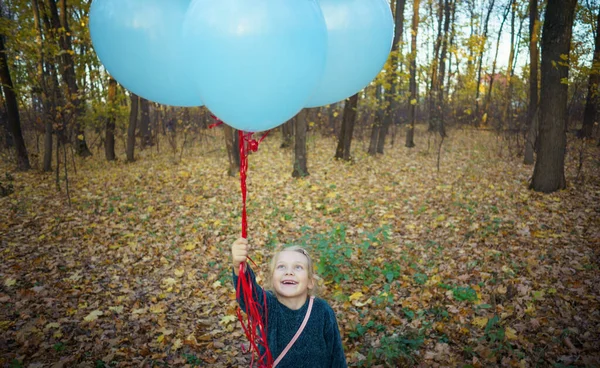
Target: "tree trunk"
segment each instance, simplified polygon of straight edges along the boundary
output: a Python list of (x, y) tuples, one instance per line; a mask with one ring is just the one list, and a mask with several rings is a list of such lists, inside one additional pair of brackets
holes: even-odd
[(117, 83), (114, 78), (110, 77), (108, 87), (108, 114), (106, 122), (105, 154), (107, 161), (113, 161), (116, 159), (115, 150), (115, 138), (114, 134), (116, 121), (116, 95)]
[(510, 40), (509, 59), (507, 64), (506, 87), (504, 112), (503, 113), (504, 118), (501, 126), (506, 122), (510, 131), (512, 131), (514, 127), (513, 126), (511, 107), (512, 91), (512, 84), (511, 79), (513, 72), (512, 68), (513, 64), (513, 60), (515, 55), (515, 26), (516, 8), (516, 4), (515, 0), (511, 0), (510, 4), (511, 10), (511, 31)]
[(20, 118), (17, 99), (15, 94), (8, 64), (8, 60), (4, 42), (4, 35), (0, 33), (0, 80), (2, 83), (2, 89), (4, 93), (7, 112), (8, 127), (16, 148), (17, 156), (17, 169), (21, 171), (25, 171), (31, 168), (21, 128)]
[(381, 108), (382, 102), (382, 94), (381, 90), (382, 86), (376, 85), (376, 98), (377, 104), (375, 108), (375, 116), (373, 122), (371, 133), (369, 146), (368, 151), (368, 155), (372, 156), (376, 155), (377, 151), (377, 147), (382, 124), (383, 124), (383, 113)]
[(300, 111), (296, 118), (295, 125), (295, 141), (294, 160), (292, 177), (303, 177), (309, 175), (307, 168), (307, 150), (306, 146), (307, 134), (307, 109), (305, 108)]
[(228, 154), (229, 166), (228, 175), (232, 177), (239, 175), (240, 165), (239, 137), (236, 130), (227, 124), (223, 124), (224, 128), (225, 141), (226, 145), (226, 149)]
[(60, 18), (55, 0), (48, 0), (48, 4), (50, 9), (54, 31), (58, 36), (59, 40), (61, 65), (61, 71), (63, 79), (66, 83), (68, 92), (67, 102), (70, 107), (75, 138), (75, 145), (77, 154), (84, 157), (91, 156), (92, 154), (89, 149), (85, 137), (85, 133), (80, 123), (80, 119), (84, 115), (85, 107), (81, 99), (76, 79), (74, 63), (72, 55), (73, 51), (71, 45), (71, 33), (68, 25), (66, 0), (59, 0), (59, 5), (61, 9)]
[(280, 148), (287, 148), (291, 147), (292, 140), (293, 136), (293, 126), (294, 118), (290, 119), (281, 126), (282, 136), (282, 142)]
[(485, 20), (482, 38), (483, 45), (481, 45), (478, 60), (477, 76), (476, 85), (475, 108), (475, 125), (478, 126), (480, 122), (479, 111), (480, 88), (481, 80), (483, 57), (485, 50), (485, 44), (487, 41), (488, 26), (490, 17), (493, 9), (495, 0), (491, 0)]
[[(469, 12), (469, 36), (468, 40), (472, 41), (475, 36), (476, 32), (475, 27), (475, 22), (478, 18), (476, 13), (476, 9), (475, 2), (478, 0), (466, 0), (466, 6)], [(474, 66), (473, 61), (476, 60), (475, 55), (475, 48), (469, 45), (468, 50), (467, 65), (467, 69), (466, 74), (469, 75), (474, 71)]]
[(376, 155), (379, 138), (380, 133), (384, 118), (384, 112), (381, 106), (383, 103), (383, 99), (382, 86), (376, 85), (376, 99), (377, 103), (376, 107), (375, 114), (372, 131), (371, 132), (370, 141), (368, 151), (368, 155), (372, 156)]
[(396, 0), (394, 13), (395, 15), (395, 25), (393, 42), (390, 56), (390, 69), (388, 75), (388, 81), (389, 87), (386, 91), (386, 109), (383, 121), (378, 132), (377, 153), (383, 154), (384, 150), (385, 140), (390, 126), (394, 120), (396, 105), (395, 100), (398, 94), (398, 86), (397, 69), (398, 71), (400, 57), (399, 52), (400, 44), (402, 39), (404, 18), (405, 0)]
[[(452, 50), (454, 50), (454, 41), (456, 34), (455, 27), (456, 29), (456, 9), (457, 7), (456, 0), (451, 2), (451, 19), (450, 23), (451, 27), (449, 35), (449, 47), (451, 51), (448, 54), (448, 68), (446, 88), (445, 94), (448, 98), (450, 95), (450, 90), (452, 74), (452, 58), (453, 54)], [(457, 73), (459, 73), (458, 62), (459, 64), (459, 60), (457, 57)]]
[(441, 115), (439, 111), (436, 108), (436, 103), (438, 103), (439, 81), (439, 72), (440, 68), (439, 65), (442, 58), (439, 57), (442, 43), (442, 38), (446, 36), (442, 34), (443, 20), (443, 0), (439, 0), (438, 5), (438, 12), (437, 17), (438, 29), (436, 38), (434, 44), (434, 52), (431, 65), (431, 78), (428, 96), (429, 117), (428, 126), (428, 131), (432, 132), (435, 131), (438, 125), (438, 121)]
[(545, 101), (541, 106), (539, 134), (539, 148), (532, 179), (531, 188), (537, 191), (549, 193), (566, 187), (564, 168), (564, 163), (566, 147), (566, 132), (568, 85), (561, 82), (568, 79), (568, 66), (561, 58), (569, 55), (576, 0), (548, 0), (543, 28), (542, 43), (541, 82), (541, 101)]
[(0, 93), (0, 123), (1, 127), (0, 136), (2, 138), (4, 149), (11, 149), (14, 145), (8, 124), (7, 113), (5, 107), (5, 102), (2, 93)]
[(34, 19), (34, 24), (36, 31), (36, 41), (38, 48), (37, 77), (41, 93), (44, 127), (45, 128), (44, 145), (43, 172), (52, 172), (52, 161), (53, 129), (52, 125), (53, 117), (53, 108), (51, 108), (48, 96), (48, 87), (46, 83), (46, 78), (47, 74), (44, 68), (44, 54), (43, 33), (41, 25), (39, 6), (38, 0), (33, 0), (32, 4)]
[[(501, 43), (501, 39), (503, 28), (509, 13), (511, 5), (511, 2), (509, 2), (504, 13), (499, 29), (494, 57), (492, 64), (492, 67), (488, 89), (486, 96), (484, 100), (482, 112), (482, 116), (487, 116), (488, 110), (491, 100), (495, 78), (496, 72), (496, 68), (499, 50)], [(487, 121), (487, 117), (483, 120)]]
[(411, 35), (411, 44), (410, 67), (410, 80), (409, 84), (410, 98), (409, 104), (410, 120), (407, 131), (405, 146), (411, 148), (415, 146), (414, 141), (414, 129), (416, 121), (416, 108), (418, 101), (416, 77), (417, 40), (418, 27), (419, 21), (419, 0), (414, 0), (413, 7), (413, 13)]
[(149, 125), (150, 121), (149, 114), (149, 100), (140, 97), (140, 106), (141, 110), (140, 129), (139, 131), (140, 135), (140, 146), (143, 151), (150, 143)]
[(442, 138), (446, 137), (445, 121), (446, 107), (444, 93), (444, 87), (443, 85), (445, 77), (446, 58), (448, 46), (449, 27), (450, 19), (450, 7), (449, 0), (444, 0), (444, 28), (442, 38), (442, 42), (441, 51), (439, 59), (439, 75), (437, 85), (437, 110), (438, 116), (436, 129)]
[(530, 35), (530, 43), (529, 41), (530, 54), (529, 103), (527, 117), (527, 134), (525, 144), (524, 163), (528, 165), (534, 164), (534, 159), (535, 143), (537, 135), (538, 125), (538, 62), (539, 58), (538, 47), (538, 29), (539, 25), (538, 16), (538, 0), (530, 0), (530, 23), (529, 27)]
[(335, 156), (336, 159), (342, 159), (346, 161), (351, 161), (351, 144), (355, 122), (356, 123), (358, 99), (358, 93), (357, 93), (346, 100), (343, 115), (342, 125)]
[(131, 105), (129, 117), (128, 135), (127, 142), (126, 153), (128, 162), (134, 162), (135, 137), (135, 133), (138, 117), (138, 113), (139, 97), (135, 94), (130, 92), (130, 97)]
[(585, 108), (583, 124), (580, 136), (583, 138), (591, 138), (594, 124), (596, 122), (598, 105), (600, 103), (600, 99), (598, 98), (600, 81), (600, 11), (598, 12), (594, 55), (588, 83), (588, 89)]

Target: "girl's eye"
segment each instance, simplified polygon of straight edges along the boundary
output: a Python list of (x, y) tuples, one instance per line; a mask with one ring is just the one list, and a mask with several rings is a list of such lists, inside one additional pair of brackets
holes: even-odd
[(301, 270), (304, 268), (300, 265), (297, 265), (296, 268), (297, 270)]
[(283, 269), (286, 267), (283, 265), (279, 265), (278, 264), (277, 269)]

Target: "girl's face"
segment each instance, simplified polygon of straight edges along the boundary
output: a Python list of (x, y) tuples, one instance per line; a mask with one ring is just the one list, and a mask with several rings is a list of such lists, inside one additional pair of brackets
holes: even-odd
[(309, 290), (313, 288), (314, 283), (308, 272), (308, 259), (304, 254), (294, 251), (283, 251), (279, 253), (276, 261), (272, 277), (273, 287), (279, 297), (290, 300), (295, 299), (301, 303), (306, 299)]

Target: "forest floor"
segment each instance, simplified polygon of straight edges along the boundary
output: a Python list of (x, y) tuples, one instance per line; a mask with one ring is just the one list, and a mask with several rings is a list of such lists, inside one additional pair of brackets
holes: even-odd
[[(314, 253), (323, 283), (320, 294), (336, 311), (349, 366), (491, 367), (600, 366), (600, 149), (591, 143), (581, 151), (581, 141), (570, 141), (566, 163), (567, 190), (545, 195), (527, 189), (533, 170), (508, 149), (510, 143), (490, 132), (454, 130), (443, 144), (439, 173), (434, 139), (423, 133), (417, 135), (415, 148), (407, 150), (399, 140), (380, 157), (364, 155), (364, 142), (354, 141), (354, 163), (334, 161), (335, 140), (309, 136), (309, 177), (292, 179), (292, 151), (280, 149), (278, 135), (268, 137), (250, 158), (248, 190), (249, 235), (260, 281), (264, 279), (268, 259), (277, 245), (292, 243), (305, 245)], [(68, 205), (63, 172), (58, 192), (54, 174), (10, 172), (6, 163), (0, 164), (1, 185), (13, 184), (14, 193), (0, 199), (0, 367), (248, 367), (249, 356), (240, 350), (246, 339), (235, 316), (236, 304), (230, 273), (229, 246), (239, 236), (241, 205), (239, 179), (227, 176), (227, 158), (219, 129), (215, 137), (193, 142), (181, 157), (164, 147), (139, 152), (136, 163), (105, 162), (103, 151), (88, 159), (76, 159), (76, 174), (69, 164), (69, 186), (72, 205)]]

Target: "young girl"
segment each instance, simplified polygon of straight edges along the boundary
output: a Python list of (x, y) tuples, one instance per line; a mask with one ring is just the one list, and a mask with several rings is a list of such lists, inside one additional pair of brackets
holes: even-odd
[[(310, 296), (315, 287), (312, 259), (302, 247), (293, 246), (282, 250), (275, 255), (271, 263), (270, 273), (271, 277), (270, 283), (273, 291), (263, 293), (263, 289), (256, 283), (255, 275), (247, 263), (246, 269), (254, 286), (259, 303), (264, 306), (263, 296), (266, 295), (267, 313), (267, 343), (275, 361), (284, 351), (301, 326), (309, 309), (310, 313), (307, 323), (298, 338), (277, 364), (277, 368), (306, 367), (314, 368), (323, 367), (347, 367), (338, 327), (334, 311), (324, 300)], [(249, 245), (246, 239), (240, 238), (233, 243), (232, 248), (233, 273), (234, 285), (237, 285), (239, 265), (247, 260)], [(245, 312), (245, 306), (241, 298), (237, 301)]]

